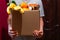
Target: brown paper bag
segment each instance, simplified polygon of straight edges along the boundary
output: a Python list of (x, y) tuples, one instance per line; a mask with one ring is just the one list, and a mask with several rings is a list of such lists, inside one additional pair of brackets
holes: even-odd
[(20, 36), (26, 35), (30, 36), (28, 35), (33, 35), (33, 31), (36, 29), (39, 30), (39, 19), (40, 21), (39, 17), (40, 19), (40, 14), (39, 10), (26, 11), (25, 10), (24, 14), (20, 14), (20, 12), (18, 11), (12, 10), (12, 19), (11, 23), (12, 21), (11, 25), (12, 23), (12, 28), (17, 31)]

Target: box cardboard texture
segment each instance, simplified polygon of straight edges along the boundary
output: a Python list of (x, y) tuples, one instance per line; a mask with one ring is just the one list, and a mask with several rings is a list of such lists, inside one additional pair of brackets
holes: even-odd
[(11, 25), (12, 23), (12, 28), (19, 33), (17, 34), (21, 36), (27, 35), (26, 36), (32, 35), (33, 37), (33, 32), (35, 29), (39, 30), (39, 23), (40, 25), (39, 20), (40, 20), (39, 17), (40, 19), (40, 14), (39, 10), (26, 11), (25, 10), (24, 14), (20, 14), (20, 12), (18, 11), (12, 10), (12, 17), (11, 21), (12, 19), (11, 23), (12, 21)]

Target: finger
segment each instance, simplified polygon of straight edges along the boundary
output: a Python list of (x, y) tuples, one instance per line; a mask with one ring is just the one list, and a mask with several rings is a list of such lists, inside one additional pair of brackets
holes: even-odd
[(33, 36), (37, 36), (35, 31), (33, 34)]
[(10, 33), (16, 33), (14, 31), (10, 31)]
[(42, 33), (39, 33), (39, 34), (40, 39), (43, 35)]
[(35, 36), (37, 37), (38, 35), (37, 31), (34, 35)]
[(37, 34), (33, 33), (33, 37), (34, 36)]
[(17, 34), (9, 34), (13, 36)]

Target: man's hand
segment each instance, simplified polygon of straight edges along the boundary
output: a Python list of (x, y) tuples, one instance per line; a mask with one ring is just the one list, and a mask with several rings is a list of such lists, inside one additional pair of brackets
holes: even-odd
[(43, 30), (34, 30), (33, 35), (34, 33), (34, 36), (41, 38), (43, 35)]

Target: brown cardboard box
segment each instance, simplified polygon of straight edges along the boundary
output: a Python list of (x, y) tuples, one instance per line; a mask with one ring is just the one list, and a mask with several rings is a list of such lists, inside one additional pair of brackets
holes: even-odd
[(20, 12), (18, 11), (12, 10), (12, 26), (14, 30), (18, 31), (18, 32), (20, 36), (25, 35), (33, 35), (33, 31), (36, 29), (39, 30), (39, 22), (40, 14), (39, 10), (26, 11), (25, 10), (24, 14), (20, 14)]

